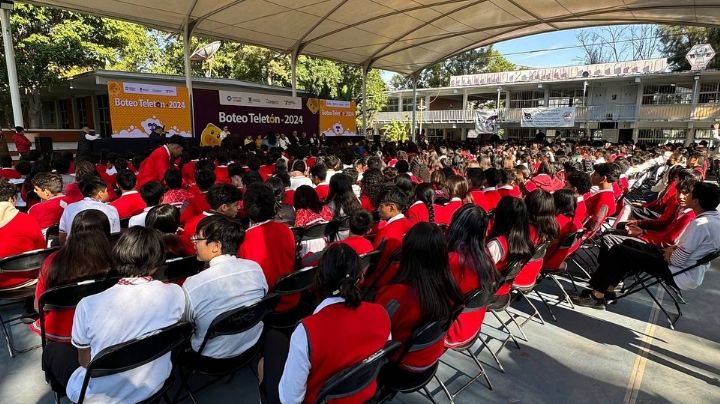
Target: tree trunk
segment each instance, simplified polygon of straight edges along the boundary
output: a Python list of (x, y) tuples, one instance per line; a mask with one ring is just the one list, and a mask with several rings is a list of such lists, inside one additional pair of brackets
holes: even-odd
[(28, 100), (29, 111), (29, 128), (36, 129), (41, 128), (41, 111), (42, 113), (40, 94), (38, 89), (34, 89), (31, 94)]

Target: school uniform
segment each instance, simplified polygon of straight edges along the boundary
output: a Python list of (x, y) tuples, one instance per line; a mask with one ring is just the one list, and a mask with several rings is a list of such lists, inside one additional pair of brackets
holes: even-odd
[(360, 256), (374, 251), (373, 245), (368, 239), (363, 236), (356, 235), (352, 235), (338, 242), (339, 243), (347, 245), (351, 248)]
[(170, 204), (177, 207), (182, 213), (189, 204), (194, 195), (188, 191), (184, 189), (168, 189), (163, 195), (162, 199), (161, 204)]
[(12, 179), (18, 179), (22, 178), (21, 174), (18, 172), (13, 168), (0, 168), (0, 178), (4, 178), (9, 180)]
[(474, 204), (480, 207), (487, 212), (489, 211), (489, 205), (486, 197), (483, 191), (481, 190), (471, 190), (470, 193), (471, 196)]
[[(280, 401), (284, 403), (314, 403), (320, 391), (328, 379), (345, 369), (359, 363), (384, 347), (390, 337), (390, 319), (384, 307), (378, 304), (363, 302), (356, 308), (349, 308), (343, 304), (344, 299), (340, 297), (331, 297), (322, 301), (312, 315), (303, 319), (291, 336), (289, 353), (279, 385)], [(369, 401), (375, 394), (377, 386), (374, 380), (370, 385), (353, 395), (330, 401), (334, 403), (357, 403)]]
[(120, 233), (120, 219), (117, 209), (112, 205), (89, 198), (85, 198), (80, 201), (67, 205), (62, 214), (59, 223), (59, 231), (65, 233), (69, 236), (72, 227), (72, 223), (76, 215), (85, 210), (93, 209), (102, 211), (108, 218), (110, 225), (110, 229), (111, 233)]
[[(0, 202), (0, 244), (0, 258), (4, 258), (33, 250), (45, 248), (46, 243), (40, 227), (35, 219), (27, 214), (19, 211), (9, 202)], [(0, 289), (5, 289), (33, 283), (37, 280), (37, 271), (30, 273), (10, 273), (0, 274)]]
[[(480, 330), (485, 317), (487, 308), (483, 307), (473, 311), (461, 313), (458, 317), (452, 324), (445, 339), (445, 346), (450, 347), (461, 346), (474, 339)], [(475, 269), (466, 263), (462, 262), (462, 257), (456, 252), (450, 252), (448, 255), (450, 269), (457, 286), (463, 296), (467, 296), (468, 294), (481, 288), (480, 280)]]
[(228, 171), (228, 166), (226, 165), (217, 165), (214, 169), (214, 173), (216, 177), (216, 184), (230, 184), (231, 182), (229, 178)]
[[(45, 314), (45, 328), (46, 338), (50, 341), (69, 344), (71, 341), (71, 334), (74, 314), (75, 310), (72, 308), (65, 310), (50, 311)], [(52, 253), (44, 261), (40, 270), (36, 287), (34, 302), (34, 306), (41, 310), (38, 305), (40, 296), (49, 289), (48, 284), (48, 270), (56, 253)], [(37, 335), (41, 335), (41, 329), (39, 319), (28, 326), (29, 330)]]
[(59, 223), (60, 218), (65, 208), (68, 204), (65, 195), (60, 194), (32, 206), (27, 213), (36, 220), (41, 229), (46, 229), (49, 227)]
[[(406, 213), (407, 218), (411, 223), (413, 225), (420, 222), (429, 222), (429, 211), (427, 206), (424, 202), (420, 201), (415, 201), (408, 209)], [(433, 205), (433, 209), (435, 213), (435, 210)]]
[(360, 197), (360, 203), (362, 208), (370, 212), (374, 212), (376, 209), (371, 200), (367, 195), (363, 193)]
[(506, 185), (504, 186), (498, 187), (497, 190), (501, 197), (508, 196), (514, 197), (517, 198), (522, 198), (522, 194), (519, 188), (519, 187), (514, 186), (510, 185)]
[(291, 187), (290, 187), (285, 188), (285, 189), (282, 201), (282, 204), (292, 206), (294, 205), (294, 200), (295, 190)]
[(497, 206), (499, 202), (502, 197), (498, 191), (495, 187), (489, 187), (484, 189), (483, 193), (487, 202), (487, 206), (489, 210), (494, 210)]
[(639, 236), (640, 239), (649, 243), (664, 246), (674, 245), (690, 223), (695, 219), (696, 215), (692, 209), (687, 208), (683, 209), (678, 207), (675, 215), (671, 221), (666, 226), (648, 230)]
[(195, 235), (197, 231), (197, 227), (200, 221), (205, 218), (217, 214), (210, 210), (205, 210), (201, 214), (194, 216), (185, 223), (182, 234), (180, 237), (184, 240), (190, 241), (191, 237)]
[(180, 223), (185, 224), (189, 220), (194, 217), (200, 214), (204, 211), (207, 211), (212, 209), (207, 200), (207, 190), (191, 198), (188, 203), (186, 208), (182, 212), (180, 218)]
[[(538, 174), (532, 178), (527, 182), (534, 185), (533, 190), (538, 188), (548, 192), (552, 193), (560, 189), (564, 188), (564, 182), (558, 178), (554, 178), (546, 174)], [(529, 192), (533, 192), (527, 187), (528, 184), (525, 185)]]
[(574, 218), (574, 222), (582, 224), (586, 221), (588, 217), (587, 208), (584, 197), (582, 195), (577, 197), (576, 208)]
[(596, 228), (602, 224), (606, 219), (615, 213), (616, 205), (614, 194), (612, 188), (600, 190), (585, 201), (588, 215), (591, 220), (595, 220), (594, 224)]
[(164, 145), (157, 148), (141, 163), (137, 177), (136, 187), (139, 189), (147, 182), (154, 181), (163, 182), (165, 173), (171, 166), (171, 155), (169, 149), (166, 145)]
[[(401, 213), (388, 220), (386, 225), (378, 230), (378, 232), (374, 240), (373, 246), (374, 250), (379, 248), (384, 239), (385, 243), (374, 272), (367, 275), (363, 283), (364, 287), (380, 287), (388, 284), (393, 281), (396, 271), (390, 270), (392, 258), (400, 251), (402, 244), (402, 239), (412, 226), (411, 222)], [(399, 262), (399, 253), (396, 258)]]
[[(487, 242), (488, 251), (495, 264), (496, 270), (502, 274), (505, 270), (508, 264), (508, 257), (509, 249), (507, 240), (505, 236), (501, 235)], [(498, 296), (503, 296), (510, 293), (511, 286), (510, 282), (500, 285), (500, 286), (495, 295)]]
[(327, 199), (329, 192), (329, 184), (325, 183), (320, 183), (322, 184), (318, 184), (315, 188), (315, 191), (317, 194), (320, 201), (324, 201)]
[(180, 168), (181, 173), (182, 181), (184, 185), (188, 185), (195, 182), (195, 171), (196, 163), (200, 160), (194, 159), (182, 165), (181, 170)]
[(138, 191), (133, 190), (125, 192), (117, 199), (109, 203), (117, 209), (120, 219), (126, 219), (143, 212), (143, 211), (147, 206)]

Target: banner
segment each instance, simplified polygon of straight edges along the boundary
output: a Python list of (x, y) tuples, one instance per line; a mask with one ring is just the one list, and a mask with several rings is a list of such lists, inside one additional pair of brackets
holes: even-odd
[(574, 127), (575, 123), (576, 110), (575, 107), (565, 107), (549, 108), (544, 107), (540, 108), (522, 108), (521, 121), (521, 127), (540, 128), (551, 128)]
[(109, 105), (113, 138), (147, 138), (156, 126), (162, 126), (169, 136), (177, 134), (187, 137), (192, 136), (190, 104), (187, 89), (183, 87), (156, 85), (151, 84), (109, 81), (108, 86)]
[(356, 103), (353, 101), (319, 100), (320, 106), (319, 132), (328, 136), (356, 135)]
[(201, 145), (220, 145), (220, 133), (223, 127), (227, 126), (230, 133), (242, 137), (249, 135), (254, 138), (259, 135), (264, 136), (269, 132), (289, 134), (296, 130), (298, 134), (305, 132), (309, 136), (318, 133), (319, 100), (275, 95), (199, 89), (195, 89), (193, 99), (195, 132), (199, 136)]
[(477, 109), (475, 112), (475, 131), (479, 134), (496, 134), (498, 130), (498, 116), (495, 110), (485, 110)]

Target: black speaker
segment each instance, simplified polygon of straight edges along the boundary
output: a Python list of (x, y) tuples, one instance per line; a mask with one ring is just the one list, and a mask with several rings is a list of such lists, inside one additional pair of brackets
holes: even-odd
[(44, 155), (47, 154), (52, 154), (53, 150), (53, 141), (51, 137), (35, 137), (35, 147), (37, 151)]
[(373, 142), (376, 144), (380, 144), (381, 140), (381, 135), (373, 135)]

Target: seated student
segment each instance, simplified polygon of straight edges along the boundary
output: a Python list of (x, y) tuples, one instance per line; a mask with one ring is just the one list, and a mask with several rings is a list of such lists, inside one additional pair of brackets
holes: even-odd
[(413, 225), (420, 222), (426, 222), (435, 223), (435, 208), (434, 203), (435, 193), (430, 183), (421, 183), (415, 187), (415, 197), (416, 201), (408, 208), (406, 215), (412, 226)]
[(650, 201), (643, 204), (636, 204), (632, 205), (632, 218), (639, 219), (653, 219), (658, 217), (665, 212), (666, 208), (676, 200), (677, 185), (680, 181), (679, 177), (684, 170), (683, 167), (678, 165), (669, 170), (667, 186), (658, 194), (656, 199)]
[[(273, 189), (275, 200), (276, 214), (273, 220), (292, 226), (295, 222), (296, 217), (296, 213), (293, 205), (284, 203), (287, 191), (285, 185), (281, 179), (276, 176), (268, 178), (267, 184)], [(291, 190), (293, 197), (294, 199), (294, 191)]]
[(447, 186), (449, 193), (450, 201), (442, 207), (438, 207), (436, 214), (435, 222), (439, 224), (449, 225), (454, 213), (468, 201), (469, 197), (469, 191), (467, 182), (462, 176), (453, 175), (448, 177), (447, 182)]
[(397, 259), (402, 246), (405, 235), (413, 225), (410, 222), (402, 213), (406, 206), (407, 196), (396, 187), (391, 187), (383, 194), (379, 207), (380, 218), (386, 221), (385, 226), (380, 228), (375, 237), (373, 245), (373, 249), (379, 249), (384, 241), (384, 246), (374, 272), (367, 274), (362, 287), (369, 288), (378, 288), (391, 282), (394, 278), (397, 265), (390, 265), (394, 260), (397, 264)]
[[(78, 401), (86, 369), (92, 358), (104, 349), (174, 324), (181, 320), (186, 305), (184, 293), (178, 285), (153, 280), (152, 275), (165, 260), (164, 250), (158, 230), (141, 227), (132, 227), (123, 234), (113, 248), (112, 254), (115, 269), (123, 278), (114, 286), (100, 293), (83, 298), (76, 307), (72, 326), (72, 344), (77, 350), (76, 356), (67, 348), (44, 363), (54, 381), (62, 386), (67, 385), (66, 392), (69, 399), (74, 402)], [(140, 402), (160, 389), (173, 370), (169, 353), (135, 369), (113, 375), (91, 379), (86, 392), (87, 402)], [(76, 366), (72, 374), (67, 371)]]
[(153, 228), (161, 232), (167, 258), (187, 257), (195, 254), (195, 248), (189, 237), (183, 237), (178, 233), (180, 212), (174, 205), (161, 204), (150, 209), (145, 219), (145, 227)]
[[(50, 288), (91, 279), (99, 279), (105, 277), (111, 270), (112, 261), (110, 240), (110, 225), (106, 215), (97, 210), (90, 209), (79, 213), (75, 218), (72, 224), (72, 235), (60, 249), (46, 258), (40, 271), (36, 288), (34, 304), (35, 310), (39, 310), (38, 304), (40, 296)], [(45, 317), (46, 336), (49, 341), (69, 344), (70, 340), (74, 310), (50, 311)], [(30, 330), (39, 335), (41, 331), (39, 319), (29, 326)], [(54, 349), (45, 349), (42, 356)], [(52, 360), (44, 357), (43, 363)]]
[(695, 289), (701, 285), (710, 263), (708, 263), (678, 275), (674, 274), (694, 264), (701, 258), (720, 249), (720, 215), (717, 210), (720, 199), (720, 190), (716, 184), (697, 182), (686, 202), (686, 206), (694, 211), (697, 216), (687, 227), (675, 245), (663, 249), (659, 246), (634, 240), (626, 240), (610, 249), (607, 254), (599, 258), (599, 266), (590, 279), (591, 289), (587, 289), (571, 299), (578, 305), (604, 310), (611, 294), (629, 271), (641, 271), (661, 277), (670, 277), (676, 286), (682, 290)]
[(192, 236), (196, 234), (196, 229), (198, 224), (203, 218), (217, 214), (220, 214), (230, 218), (236, 218), (238, 211), (238, 205), (242, 198), (242, 194), (239, 189), (231, 185), (225, 184), (215, 184), (204, 194), (210, 207), (199, 214), (188, 220), (183, 228), (183, 238), (189, 240)]
[(127, 219), (142, 212), (146, 205), (138, 191), (135, 190), (136, 178), (135, 174), (128, 170), (120, 170), (116, 176), (116, 182), (122, 193), (121, 196), (112, 202), (110, 204), (116, 208), (121, 219)]
[(310, 169), (310, 178), (315, 188), (315, 192), (317, 193), (318, 199), (324, 202), (329, 194), (329, 181), (327, 177), (328, 171), (324, 164), (317, 164)]
[(22, 177), (20, 173), (13, 168), (13, 163), (12, 158), (8, 153), (0, 157), (0, 178), (11, 179), (18, 179)]
[[(253, 183), (247, 188), (243, 198), (243, 206), (251, 224), (246, 231), (245, 238), (238, 250), (238, 257), (254, 261), (259, 264), (265, 275), (270, 292), (272, 292), (277, 280), (295, 270), (295, 239), (293, 233), (287, 225), (272, 221), (275, 214), (274, 197), (272, 189), (264, 183)], [(275, 311), (286, 311), (297, 304), (300, 298), (291, 296), (282, 300)]]
[(129, 227), (136, 226), (145, 226), (146, 217), (150, 209), (158, 205), (163, 197), (164, 191), (162, 184), (156, 181), (150, 181), (142, 186), (139, 192), (142, 199), (146, 206), (141, 213), (139, 213), (131, 217), (128, 224)]
[(529, 193), (526, 186), (527, 182), (531, 179), (531, 173), (529, 169), (524, 165), (518, 165), (513, 168), (513, 170), (515, 177), (514, 183), (520, 190), (522, 195), (525, 195)]
[(555, 176), (555, 170), (552, 164), (546, 161), (544, 161), (539, 164), (535, 177), (534, 175), (525, 185), (528, 192), (531, 192), (536, 189), (541, 189), (551, 193), (564, 187), (563, 181)]
[(62, 178), (59, 174), (49, 173), (38, 173), (32, 180), (34, 191), (40, 198), (42, 202), (35, 204), (28, 210), (28, 214), (36, 219), (40, 227), (44, 232), (47, 228), (59, 223), (60, 218), (64, 210), (68, 203), (67, 200), (62, 192), (63, 188)]
[[(216, 317), (236, 308), (252, 305), (262, 299), (267, 292), (268, 286), (261, 268), (256, 262), (235, 257), (244, 234), (241, 224), (222, 215), (214, 215), (202, 219), (197, 226), (196, 234), (191, 239), (195, 245), (198, 260), (209, 263), (209, 267), (198, 274), (187, 278), (183, 284), (183, 288), (187, 301), (185, 318), (195, 325), (191, 342), (192, 351), (198, 352), (210, 325)], [(262, 333), (264, 324), (260, 323), (243, 333), (216, 337), (209, 341), (202, 352), (202, 356), (214, 358), (229, 358), (238, 356), (257, 343)]]
[[(375, 302), (382, 305), (391, 312), (391, 331), (392, 339), (406, 345), (409, 341), (414, 331), (425, 324), (434, 321), (448, 321), (456, 307), (463, 303), (462, 297), (454, 281), (448, 265), (448, 251), (444, 234), (438, 226), (428, 223), (417, 223), (405, 236), (398, 272), (389, 282), (378, 290)], [(426, 369), (434, 364), (444, 352), (443, 339), (436, 343), (418, 351), (407, 353), (400, 363), (394, 363), (391, 369), (383, 370), (379, 379), (380, 384), (386, 378), (394, 377), (394, 369), (414, 372), (418, 372)], [(406, 346), (393, 356), (393, 361), (397, 361), (399, 352), (405, 352)]]
[(193, 196), (192, 193), (182, 188), (182, 175), (179, 170), (170, 168), (165, 174), (164, 179), (165, 184), (168, 188), (163, 195), (161, 203), (164, 204), (170, 204), (177, 207), (182, 213), (188, 205)]
[(469, 192), (474, 204), (484, 209), (486, 212), (489, 211), (487, 201), (483, 190), (485, 183), (485, 177), (484, 170), (478, 167), (473, 168), (467, 168), (467, 177), (470, 184), (470, 190)]
[(587, 208), (584, 195), (589, 194), (592, 186), (592, 181), (590, 176), (586, 173), (578, 170), (579, 171), (574, 171), (568, 174), (566, 180), (566, 188), (573, 190), (576, 196), (576, 206), (574, 220), (577, 223), (584, 224), (588, 218)]
[(295, 227), (308, 227), (314, 224), (328, 222), (333, 219), (333, 214), (329, 207), (321, 202), (314, 190), (308, 186), (301, 186), (296, 191), (294, 196), (295, 222)]
[(292, 165), (290, 176), (290, 187), (295, 191), (299, 186), (304, 185), (312, 186), (313, 184), (312, 180), (306, 176), (307, 172), (307, 167), (305, 161), (301, 160), (295, 160)]
[(383, 192), (384, 186), (384, 178), (381, 171), (378, 169), (369, 169), (363, 173), (363, 177), (360, 182), (361, 188), (361, 196), (360, 200), (362, 208), (371, 212), (375, 211)]
[(204, 169), (196, 171), (195, 177), (197, 186), (199, 190), (199, 193), (193, 196), (190, 200), (187, 207), (182, 211), (180, 221), (184, 224), (188, 222), (191, 218), (195, 217), (205, 211), (209, 210), (210, 208), (206, 195), (208, 191), (215, 183), (215, 175), (213, 171)]
[(484, 173), (488, 186), (483, 191), (487, 203), (486, 205), (489, 211), (494, 210), (502, 197), (497, 189), (498, 186), (506, 183), (506, 173), (502, 170), (493, 167), (486, 169)]
[(569, 235), (576, 232), (582, 228), (582, 222), (578, 221), (575, 215), (577, 200), (574, 192), (569, 189), (561, 189), (552, 194), (555, 207), (555, 219), (558, 225), (559, 234), (556, 240), (561, 241)]
[[(501, 274), (497, 271), (486, 247), (486, 236), (490, 219), (486, 212), (479, 207), (468, 204), (459, 209), (454, 216), (448, 233), (449, 267), (460, 293), (464, 298), (482, 287), (490, 291), (495, 288)], [(485, 316), (486, 308), (484, 307), (471, 312), (464, 312), (454, 321), (445, 339), (445, 347), (461, 346), (473, 339), (478, 334)]]
[(329, 184), (329, 193), (326, 199), (328, 207), (332, 213), (334, 220), (342, 221), (347, 219), (353, 212), (361, 208), (360, 203), (353, 190), (353, 182), (350, 177), (342, 172), (339, 172), (331, 177)]
[(505, 184), (499, 185), (497, 189), (502, 198), (502, 196), (510, 196), (518, 198), (524, 197), (520, 188), (516, 183), (516, 178), (515, 171), (510, 168), (503, 169), (505, 172), (506, 181)]
[(106, 214), (110, 222), (111, 233), (120, 233), (120, 221), (117, 209), (113, 206), (106, 203), (109, 194), (106, 183), (99, 178), (91, 176), (80, 184), (80, 188), (85, 198), (81, 201), (69, 204), (64, 210), (59, 223), (59, 232), (60, 244), (64, 243), (66, 237), (70, 234), (71, 226), (75, 216), (83, 210), (92, 209), (96, 209), (101, 211)]
[[(45, 240), (40, 227), (34, 217), (19, 211), (15, 206), (17, 191), (15, 185), (11, 184), (5, 178), (0, 178), (0, 241), (0, 258), (16, 255), (28, 251), (45, 248)], [(15, 274), (0, 274), (0, 289), (11, 288), (34, 283), (37, 279), (34, 273), (30, 278), (26, 274), (19, 273)]]
[(528, 196), (524, 199), (528, 214), (530, 237), (536, 247), (547, 241), (553, 241), (557, 239), (559, 232), (559, 225), (555, 219), (556, 213), (554, 202), (553, 195), (548, 192), (541, 189), (537, 189), (528, 194)]
[(350, 235), (346, 238), (338, 242), (340, 243), (348, 245), (359, 255), (363, 255), (371, 252), (374, 250), (372, 244), (365, 236), (371, 228), (373, 223), (372, 215), (367, 211), (363, 209), (358, 209), (350, 216), (349, 223)]
[(598, 229), (607, 218), (615, 213), (616, 207), (616, 203), (612, 187), (612, 183), (616, 181), (618, 177), (617, 166), (612, 163), (603, 163), (594, 165), (594, 171), (591, 177), (592, 184), (600, 189), (585, 201), (586, 203), (589, 219), (585, 226), (589, 230), (594, 231)]
[[(328, 248), (321, 260), (315, 282), (315, 290), (322, 301), (311, 315), (302, 320), (291, 336), (288, 356), (279, 385), (280, 402), (287, 403), (316, 402), (317, 396), (324, 384), (330, 377), (347, 368), (359, 363), (383, 347), (390, 338), (391, 322), (384, 307), (378, 304), (361, 301), (361, 292), (357, 285), (362, 276), (359, 257), (347, 245), (335, 244)], [(350, 402), (366, 402), (374, 396), (377, 386), (374, 381), (366, 388), (342, 399)]]
[[(530, 235), (528, 213), (525, 203), (521, 198), (505, 197), (500, 200), (495, 211), (494, 221), (488, 237), (487, 247), (496, 268), (500, 273), (504, 273), (508, 265), (517, 261), (526, 261), (531, 258), (535, 251), (534, 245)], [(510, 291), (511, 284), (500, 285), (496, 295), (505, 297)]]
[[(102, 179), (97, 171), (95, 166), (92, 162), (85, 160), (80, 160), (75, 163), (75, 182), (64, 182), (65, 186), (65, 193), (68, 204), (81, 201), (84, 197), (80, 189), (80, 183), (81, 183), (92, 177)], [(107, 202), (115, 200), (117, 196), (112, 187), (107, 181), (105, 181), (108, 192)]]

